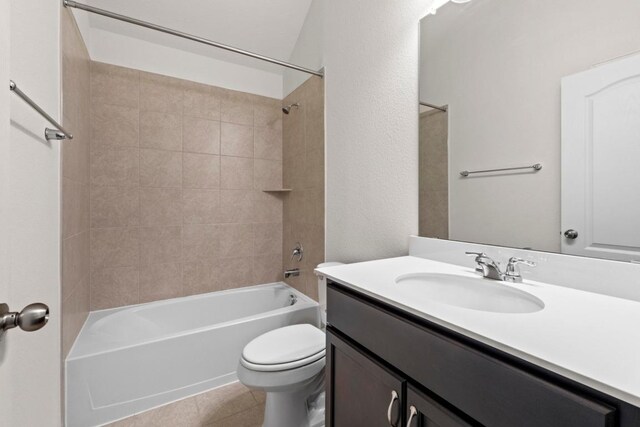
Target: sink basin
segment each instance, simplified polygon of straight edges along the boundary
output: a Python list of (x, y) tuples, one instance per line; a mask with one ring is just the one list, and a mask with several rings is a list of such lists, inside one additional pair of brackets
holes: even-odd
[(396, 284), (411, 292), (415, 292), (416, 298), (424, 298), (444, 304), (474, 310), (501, 313), (532, 313), (542, 310), (545, 306), (542, 300), (526, 292), (510, 287), (503, 283), (479, 277), (476, 278), (451, 274), (423, 273), (414, 273), (400, 276), (396, 280)]

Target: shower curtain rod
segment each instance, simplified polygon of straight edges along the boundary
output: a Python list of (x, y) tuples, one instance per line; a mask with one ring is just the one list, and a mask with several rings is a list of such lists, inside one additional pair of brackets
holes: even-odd
[(259, 54), (244, 50), (196, 36), (140, 20), (122, 15), (70, 0), (64, 0), (64, 6), (67, 7), (75, 8), (139, 26), (179, 37), (200, 43), (229, 51), (260, 60), (295, 70), (321, 77), (325, 77), (323, 71), (316, 71), (290, 63), (267, 57)]
[(420, 105), (428, 107), (439, 110), (445, 112), (449, 111), (447, 106), (436, 106), (436, 105), (424, 102), (420, 101), (422, 102), (419, 102)]

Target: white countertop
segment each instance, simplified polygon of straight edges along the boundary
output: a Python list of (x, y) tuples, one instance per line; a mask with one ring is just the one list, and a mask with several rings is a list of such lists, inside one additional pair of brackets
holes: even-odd
[(640, 302), (527, 280), (520, 284), (503, 284), (527, 292), (541, 299), (546, 307), (538, 312), (522, 314), (510, 314), (479, 311), (438, 303), (396, 284), (395, 280), (398, 276), (410, 273), (439, 273), (464, 275), (482, 280), (472, 269), (411, 256), (402, 257), (324, 268), (317, 271), (339, 283), (501, 350), (636, 406), (640, 408)]

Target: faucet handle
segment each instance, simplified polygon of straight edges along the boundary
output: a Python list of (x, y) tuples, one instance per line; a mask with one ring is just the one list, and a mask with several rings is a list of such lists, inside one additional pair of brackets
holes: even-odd
[(537, 264), (535, 262), (526, 260), (522, 258), (516, 257), (511, 257), (508, 263), (508, 267), (510, 266), (514, 267), (518, 264), (523, 264), (532, 267), (536, 267)]
[(464, 253), (468, 256), (476, 256), (477, 258), (486, 257), (487, 257), (487, 254), (483, 252), (478, 252), (468, 251)]
[(522, 282), (522, 277), (519, 270), (518, 265), (522, 264), (526, 265), (530, 267), (536, 267), (537, 264), (535, 262), (526, 260), (522, 258), (516, 257), (511, 257), (508, 263), (505, 274), (505, 281), (520, 283)]
[[(464, 253), (468, 256), (475, 256), (475, 262), (478, 263), (482, 260), (480, 259), (486, 258), (488, 257), (486, 253), (482, 252), (478, 252), (468, 251)], [(475, 270), (476, 272), (481, 274), (483, 273), (483, 269), (481, 268), (479, 264), (478, 265)]]

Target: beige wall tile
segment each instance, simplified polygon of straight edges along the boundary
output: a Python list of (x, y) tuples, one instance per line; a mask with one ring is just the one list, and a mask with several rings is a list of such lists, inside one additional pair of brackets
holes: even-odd
[(254, 126), (259, 127), (267, 127), (279, 129), (281, 130), (282, 126), (282, 102), (281, 100), (265, 98), (261, 98), (254, 102)]
[(315, 150), (313, 151), (307, 151), (305, 158), (305, 181), (304, 179), (305, 188), (309, 188), (324, 189), (324, 150)]
[(283, 116), (283, 155), (286, 159), (287, 156), (292, 157), (303, 155), (305, 150), (304, 131), (304, 125), (303, 116), (300, 111), (292, 110), (291, 114)]
[(139, 182), (139, 149), (117, 149), (119, 150), (91, 151), (91, 182), (93, 185), (114, 186), (137, 186)]
[(61, 329), (62, 361), (65, 359), (89, 312), (90, 278), (90, 226), (89, 222), (90, 206), (89, 196), (91, 127), (91, 101), (90, 94), (91, 84), (90, 61), (88, 53), (72, 14), (68, 9), (61, 12), (61, 40), (62, 60), (61, 69), (62, 91), (62, 124), (73, 131), (74, 139), (61, 144), (62, 157), (61, 172), (63, 179), (61, 185), (62, 246), (61, 263)]
[(244, 257), (225, 258), (220, 260), (218, 286), (217, 290), (224, 290), (253, 285), (258, 284), (254, 281), (253, 272), (253, 266), (250, 258)]
[(91, 227), (97, 228), (114, 227), (134, 226), (139, 224), (139, 191), (138, 187), (115, 187), (93, 186), (91, 189)]
[(139, 231), (140, 249), (140, 265), (145, 266), (155, 264), (181, 263), (182, 259), (182, 227), (141, 227)]
[(79, 285), (81, 281), (89, 275), (90, 269), (90, 262), (89, 255), (90, 245), (89, 232), (88, 229), (77, 234), (62, 241), (62, 275), (61, 298), (63, 300), (67, 298)]
[(183, 111), (183, 81), (175, 78), (144, 72), (140, 72), (140, 109), (144, 111), (151, 111), (181, 115)]
[(183, 153), (183, 184), (184, 188), (197, 188), (206, 189), (204, 188), (215, 189), (220, 187), (220, 157), (218, 156), (205, 154)]
[(91, 97), (93, 103), (99, 103), (134, 107), (138, 107), (139, 93), (139, 72), (135, 70), (97, 62), (92, 62), (91, 69)]
[(282, 129), (276, 129), (265, 127), (256, 127), (254, 130), (254, 154), (255, 158), (277, 160), (281, 160), (283, 148), (282, 141)]
[(141, 303), (154, 301), (178, 297), (182, 295), (182, 265), (178, 263), (172, 263), (170, 264), (158, 264), (141, 266), (140, 271), (139, 290)]
[(221, 155), (244, 157), (253, 157), (253, 127), (248, 125), (242, 125), (222, 122), (221, 125)]
[(184, 115), (212, 120), (220, 121), (220, 104), (221, 98), (219, 93), (209, 86), (201, 84), (189, 82), (185, 82), (183, 90)]
[(129, 267), (96, 268), (92, 271), (91, 280), (91, 310), (97, 310), (128, 305), (139, 303), (138, 283), (139, 277), (138, 267)]
[(119, 227), (120, 228), (92, 229), (90, 238), (91, 256), (91, 263), (92, 267), (109, 267), (130, 266), (137, 265), (139, 261), (139, 236), (138, 229), (132, 228)]
[(179, 115), (147, 111), (140, 111), (140, 147), (161, 149), (165, 150), (182, 151), (182, 116)]
[(283, 214), (283, 197), (288, 197), (277, 194), (266, 193), (258, 190), (254, 190), (254, 222), (259, 223), (272, 223), (281, 221)]
[(140, 185), (144, 187), (182, 187), (182, 153), (170, 151), (150, 149), (140, 149)]
[(220, 249), (220, 258), (229, 258), (252, 254), (253, 252), (253, 230), (251, 224), (223, 224), (218, 226), (218, 230)]
[(187, 189), (183, 189), (183, 220), (184, 224), (213, 224), (219, 221), (220, 215), (220, 190)]
[(164, 226), (181, 225), (183, 220), (182, 217), (182, 189), (178, 188), (140, 188), (140, 225), (145, 226)]
[(254, 175), (254, 160), (250, 158), (235, 157), (221, 156), (221, 178), (220, 187), (223, 189), (250, 189), (253, 187)]
[[(282, 183), (283, 123), (280, 100), (246, 94), (158, 75), (94, 63), (95, 73), (91, 86), (96, 88), (92, 108), (76, 107), (75, 100), (69, 100), (70, 122), (82, 111), (92, 112), (97, 120), (88, 131), (94, 134), (91, 157), (91, 262), (96, 282), (92, 284), (97, 293), (91, 305), (95, 307), (107, 307), (251, 285), (262, 281), (272, 281), (281, 275), (283, 201), (287, 196), (262, 193), (263, 186), (280, 187)], [(131, 90), (122, 100), (112, 96), (121, 89), (108, 88), (121, 82)], [(81, 165), (82, 147), (68, 154), (67, 163)], [(302, 145), (300, 173), (304, 177), (304, 139), (296, 143)], [(304, 138), (304, 124), (300, 123), (298, 135)], [(153, 418), (135, 416), (133, 420), (149, 420)]]
[(276, 254), (280, 256), (282, 252), (283, 240), (283, 227), (282, 223), (267, 223), (263, 224), (253, 224), (254, 243), (253, 254), (256, 256), (261, 255)]
[(220, 289), (220, 277), (219, 264), (217, 260), (212, 261), (214, 262), (192, 262), (183, 264), (183, 295), (191, 295), (212, 292), (216, 291)]
[(220, 226), (215, 224), (202, 224), (200, 225), (185, 225), (183, 228), (183, 238), (182, 242), (183, 250), (183, 262), (188, 263), (197, 262), (214, 263), (220, 256)]
[(282, 188), (282, 161), (277, 160), (254, 159), (254, 189), (258, 190), (271, 189), (277, 189)]
[(190, 152), (212, 154), (220, 154), (220, 137), (221, 133), (220, 126), (220, 122), (192, 117), (183, 116), (183, 151)]
[[(74, 139), (65, 141), (65, 144), (61, 144), (62, 150), (62, 176), (68, 178), (85, 183), (89, 183), (89, 171), (90, 135), (85, 129), (86, 126), (76, 126), (75, 123), (71, 123), (67, 120), (63, 120), (63, 125), (73, 130)], [(87, 120), (87, 117), (82, 120)]]
[(288, 283), (313, 298), (317, 299), (317, 286), (313, 270), (316, 265), (324, 261), (324, 168), (324, 88), (321, 79), (310, 78), (283, 101), (283, 105), (299, 101), (302, 108), (283, 118), (283, 186), (294, 190), (284, 198), (283, 215), (284, 228), (282, 266), (288, 268), (293, 265), (289, 259), (289, 254), (295, 242), (301, 242), (304, 247), (305, 256), (301, 264), (295, 264), (301, 268), (301, 275), (293, 279), (286, 279)]
[(305, 222), (311, 224), (317, 225), (319, 226), (324, 224), (324, 189), (312, 188), (314, 189), (308, 189), (304, 191), (303, 213)]
[(101, 150), (119, 148), (138, 147), (139, 127), (139, 114), (137, 108), (117, 105), (105, 104), (95, 104), (92, 106), (91, 125), (91, 141), (92, 149), (97, 150)]
[(254, 283), (271, 283), (283, 280), (282, 257), (280, 253), (276, 254), (262, 255), (253, 257), (253, 263)]
[(72, 236), (88, 229), (89, 221), (89, 186), (66, 178), (62, 178), (62, 237), (64, 238)]
[(233, 123), (253, 126), (253, 96), (245, 93), (231, 91), (227, 91), (222, 97), (221, 108), (221, 121), (229, 123)]
[(250, 223), (254, 221), (255, 216), (255, 206), (253, 192), (252, 190), (220, 190), (220, 198), (219, 221), (221, 223)]

